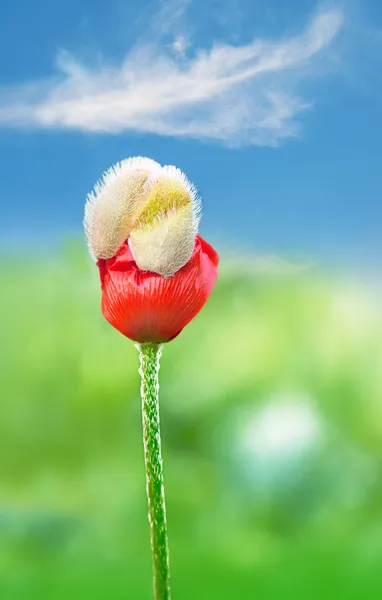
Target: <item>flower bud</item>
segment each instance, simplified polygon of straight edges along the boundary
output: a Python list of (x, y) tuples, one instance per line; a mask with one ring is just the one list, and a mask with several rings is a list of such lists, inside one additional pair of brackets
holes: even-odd
[(85, 212), (84, 224), (89, 249), (96, 259), (100, 274), (102, 291), (102, 312), (106, 319), (122, 334), (139, 343), (151, 342), (160, 343), (170, 341), (195, 317), (207, 301), (217, 278), (219, 257), (215, 250), (197, 234), (200, 215), (200, 202), (195, 188), (180, 170), (172, 166), (162, 167), (151, 159), (138, 157), (125, 160), (110, 169), (88, 197)]
[(187, 263), (192, 255), (199, 222), (200, 202), (195, 189), (180, 170), (170, 165), (154, 173), (146, 184), (147, 194), (145, 205), (138, 217), (129, 237), (129, 245), (135, 260), (140, 269), (158, 273), (165, 277), (171, 276)]
[(135, 219), (145, 204), (147, 193), (145, 186), (151, 175), (160, 169), (160, 164), (148, 158), (136, 157), (127, 159), (110, 168), (103, 176), (102, 180), (95, 185), (93, 192), (88, 195), (85, 211), (84, 224), (88, 246), (94, 258), (108, 259), (115, 255), (129, 235), (134, 225)]

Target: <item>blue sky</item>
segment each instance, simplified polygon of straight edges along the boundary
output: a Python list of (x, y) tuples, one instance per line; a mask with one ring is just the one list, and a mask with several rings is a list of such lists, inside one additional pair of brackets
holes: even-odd
[(251, 0), (120, 0), (102, 1), (2, 0), (0, 27), (0, 130), (2, 237), (14, 244), (52, 244), (68, 234), (80, 232), (85, 196), (105, 169), (125, 156), (142, 155), (182, 168), (198, 188), (203, 200), (202, 234), (223, 246), (288, 257), (307, 257), (326, 262), (354, 262), (362, 266), (381, 258), (382, 176), (382, 3), (378, 0), (347, 1), (318, 3), (310, 0)]

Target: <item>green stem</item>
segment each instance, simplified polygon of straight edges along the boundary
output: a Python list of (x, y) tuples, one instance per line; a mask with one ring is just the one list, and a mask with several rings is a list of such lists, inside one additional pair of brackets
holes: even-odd
[(159, 388), (158, 377), (160, 356), (162, 352), (162, 346), (154, 343), (137, 344), (140, 355), (140, 365), (143, 429), (144, 450), (146, 474), (146, 487), (148, 499), (149, 518), (154, 576), (154, 600), (170, 600), (170, 577), (168, 543), (163, 473), (163, 462), (161, 452), (161, 445), (159, 411), (159, 400), (158, 396)]

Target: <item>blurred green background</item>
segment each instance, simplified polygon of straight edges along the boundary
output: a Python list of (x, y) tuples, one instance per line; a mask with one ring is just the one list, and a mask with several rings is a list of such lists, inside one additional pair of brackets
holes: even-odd
[[(382, 592), (382, 321), (379, 290), (371, 284), (312, 269), (283, 275), (255, 270), (249, 257), (223, 262), (217, 286), (203, 311), (174, 342), (165, 346), (161, 366), (161, 416), (174, 600), (253, 599), (377, 598)], [(2, 396), (0, 422), (0, 599), (151, 599), (151, 569), (143, 461), (137, 350), (101, 317), (98, 273), (81, 244), (70, 242), (53, 258), (29, 255), (1, 264)]]

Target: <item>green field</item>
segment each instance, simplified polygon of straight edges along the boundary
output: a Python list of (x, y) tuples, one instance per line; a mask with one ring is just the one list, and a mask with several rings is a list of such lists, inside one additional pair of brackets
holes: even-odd
[[(223, 264), (217, 287), (204, 310), (175, 341), (164, 348), (161, 370), (161, 414), (174, 600), (298, 599), (305, 600), (378, 598), (382, 593), (382, 322), (380, 294), (369, 285), (312, 270), (288, 275), (257, 273), (249, 259)], [(70, 243), (51, 260), (33, 254), (1, 264), (1, 372), (2, 390), (0, 424), (0, 596), (2, 600), (151, 599), (151, 571), (144, 478), (137, 350), (102, 318), (99, 307), (100, 292), (97, 272), (82, 247)]]

